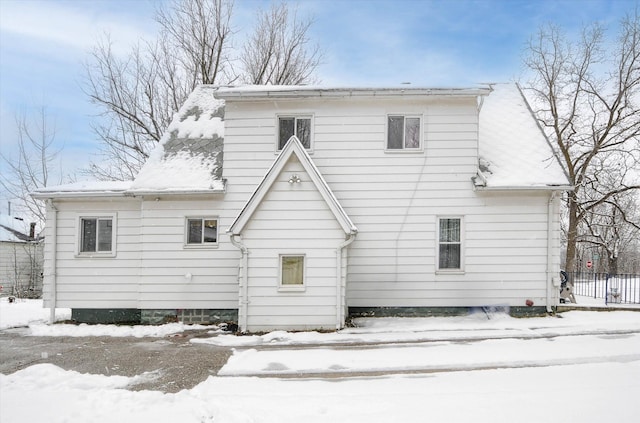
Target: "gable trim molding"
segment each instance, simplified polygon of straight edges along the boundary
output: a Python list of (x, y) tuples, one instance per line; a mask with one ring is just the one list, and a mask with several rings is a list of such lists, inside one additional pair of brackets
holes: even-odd
[(226, 232), (232, 236), (240, 235), (243, 230), (281, 172), (289, 159), (292, 155), (296, 155), (301, 164), (332, 212), (343, 231), (348, 235), (353, 235), (357, 233), (357, 228), (353, 223), (331, 190), (312, 160), (297, 137), (292, 136), (285, 145), (279, 155), (275, 160), (250, 198)]

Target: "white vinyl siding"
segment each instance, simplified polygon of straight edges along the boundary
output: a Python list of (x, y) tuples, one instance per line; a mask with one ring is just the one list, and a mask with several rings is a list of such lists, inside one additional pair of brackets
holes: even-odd
[[(313, 111), (314, 121), (313, 161), (339, 201), (358, 229), (357, 240), (348, 247), (347, 302), (352, 307), (439, 307), (499, 304), (523, 305), (526, 298), (532, 298), (536, 304), (542, 304), (546, 295), (547, 219), (548, 194), (540, 192), (502, 193), (474, 193), (471, 178), (477, 171), (478, 127), (477, 104), (473, 98), (405, 99), (353, 99), (338, 100), (285, 100), (277, 102), (283, 113), (295, 114), (296, 110)], [(273, 162), (272, 140), (278, 130), (273, 123), (273, 102), (233, 102), (226, 110), (224, 177), (230, 181), (225, 199), (240, 210)], [(463, 272), (439, 272), (437, 268), (438, 220), (440, 216), (464, 216)], [(421, 116), (421, 148), (412, 154), (387, 154), (387, 116), (395, 116), (398, 110), (403, 116)], [(305, 225), (311, 215), (304, 213), (291, 213), (284, 198), (259, 212), (266, 218), (280, 218), (285, 212), (290, 227), (299, 229), (301, 237), (312, 234)], [(559, 239), (554, 239), (553, 258), (559, 263)], [(313, 208), (312, 202), (299, 205), (305, 209)], [(271, 242), (265, 238), (263, 245), (268, 248)]]
[[(187, 309), (191, 308), (212, 309), (238, 309), (238, 250), (218, 235), (218, 248), (184, 248), (186, 217), (218, 215), (218, 225), (229, 224), (236, 210), (221, 212), (220, 196), (208, 196), (203, 198), (194, 197), (171, 200), (162, 198), (158, 201), (129, 198), (86, 201), (74, 200), (57, 202), (57, 257), (55, 269), (51, 260), (52, 244), (45, 242), (45, 291), (43, 297), (48, 307), (51, 296), (51, 280), (55, 270), (57, 306), (75, 308), (98, 308)], [(79, 247), (78, 216), (105, 216), (104, 210), (110, 210), (117, 215), (117, 255), (107, 261), (96, 254), (76, 258)], [(52, 239), (51, 224), (44, 229), (47, 241)], [(49, 209), (47, 218), (52, 219), (53, 213)]]
[[(242, 241), (249, 250), (248, 261), (248, 315), (247, 323), (249, 331), (268, 330), (272, 326), (293, 330), (318, 329), (336, 329), (336, 290), (337, 276), (336, 249), (345, 240), (345, 235), (326, 203), (297, 158), (293, 156), (288, 162), (242, 232)], [(303, 285), (282, 285), (281, 263), (282, 257), (304, 256)], [(287, 181), (294, 173), (300, 177), (301, 183), (291, 184)]]

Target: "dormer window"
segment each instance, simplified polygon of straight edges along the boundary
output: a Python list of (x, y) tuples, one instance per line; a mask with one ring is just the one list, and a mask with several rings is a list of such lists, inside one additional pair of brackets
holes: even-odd
[(398, 115), (388, 115), (387, 132), (388, 132), (387, 143), (387, 149), (392, 150), (418, 150), (421, 146), (421, 121), (420, 116)]
[(311, 116), (278, 116), (278, 132), (279, 136), (278, 141), (278, 150), (282, 150), (282, 149), (290, 138), (295, 135), (306, 149), (311, 149)]

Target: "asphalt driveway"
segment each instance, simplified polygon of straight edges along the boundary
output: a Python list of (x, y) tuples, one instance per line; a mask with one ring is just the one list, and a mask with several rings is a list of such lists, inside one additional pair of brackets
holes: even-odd
[(82, 373), (130, 376), (142, 375), (141, 382), (129, 388), (135, 390), (157, 390), (169, 393), (191, 388), (217, 373), (226, 362), (231, 354), (231, 349), (217, 346), (189, 343), (190, 339), (196, 337), (210, 337), (206, 330), (187, 331), (183, 333), (161, 338), (108, 337), (43, 337), (25, 336), (26, 329), (19, 328), (0, 331), (0, 373), (8, 374), (39, 363), (50, 363), (67, 370), (72, 370)]

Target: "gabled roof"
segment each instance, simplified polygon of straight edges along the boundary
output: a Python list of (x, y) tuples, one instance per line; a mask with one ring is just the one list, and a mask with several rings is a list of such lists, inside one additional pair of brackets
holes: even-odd
[(478, 176), (473, 180), (477, 189), (541, 189), (545, 190), (570, 189), (570, 183), (564, 169), (547, 138), (538, 124), (537, 120), (519, 87), (515, 84), (494, 84), (492, 92), (481, 103), (479, 115), (479, 167)]
[(290, 158), (294, 155), (297, 157), (308, 175), (334, 215), (338, 223), (346, 234), (353, 234), (357, 233), (357, 228), (346, 213), (333, 193), (299, 140), (293, 135), (286, 144), (248, 201), (227, 231), (227, 233), (234, 235), (239, 235), (250, 220), (253, 215)]

